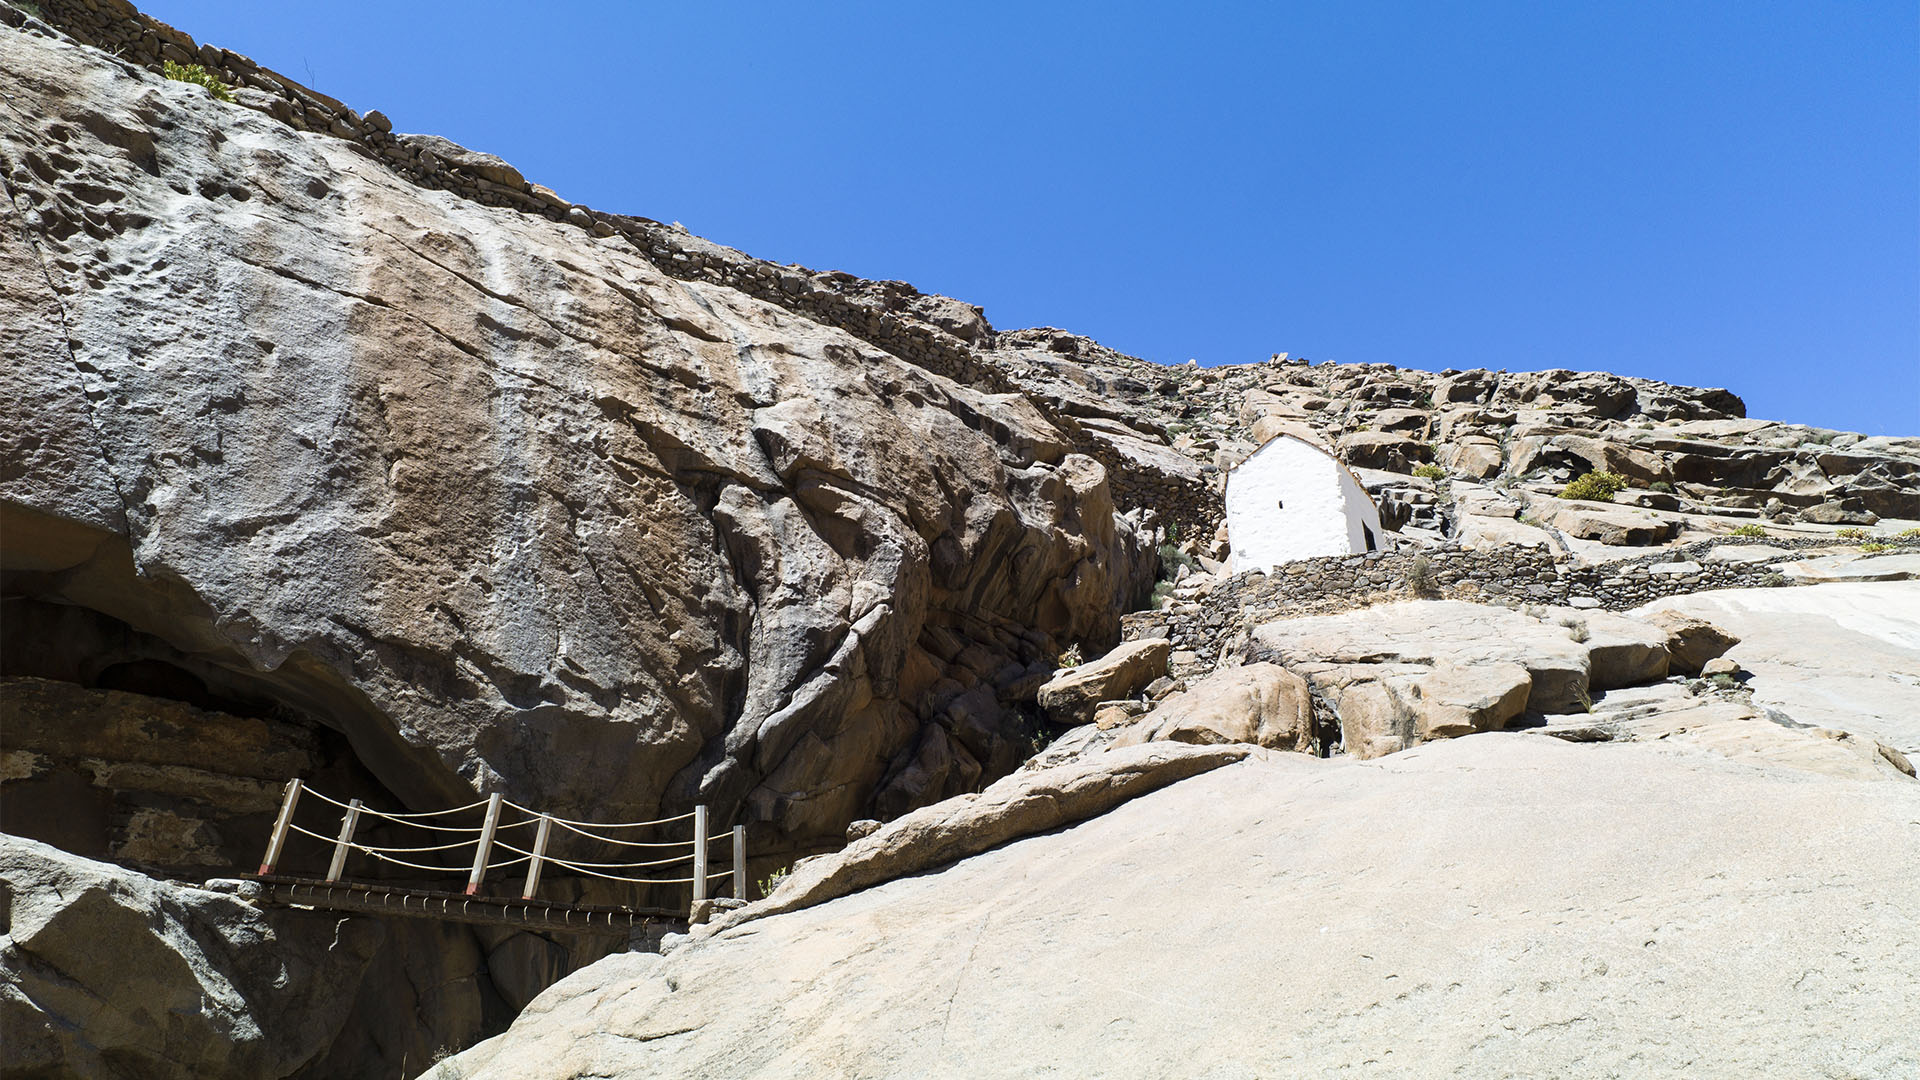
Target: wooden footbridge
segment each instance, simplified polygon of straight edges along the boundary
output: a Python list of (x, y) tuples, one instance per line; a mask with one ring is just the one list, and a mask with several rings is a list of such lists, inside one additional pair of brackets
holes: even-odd
[[(679, 816), (639, 822), (607, 823), (562, 818), (519, 805), (497, 793), (463, 807), (416, 813), (383, 812), (366, 806), (360, 798), (342, 802), (307, 787), (297, 778), (288, 782), (259, 873), (247, 876), (264, 902), (370, 914), (422, 917), (563, 933), (626, 934), (648, 922), (682, 922), (705, 905), (712, 882), (730, 877), (735, 898), (746, 899), (745, 826), (710, 837), (705, 805)], [(539, 898), (543, 877), (566, 873), (620, 884), (639, 894), (690, 886), (691, 908), (594, 905)], [(465, 890), (346, 878), (349, 862), (355, 855), (437, 878), (465, 876)], [(324, 878), (277, 873), (292, 840), (303, 836), (328, 846), (331, 857)], [(337, 834), (331, 837), (300, 826), (293, 819), (305, 796), (341, 811)], [(364, 838), (362, 825), (428, 843), (375, 845)], [(731, 868), (715, 872), (708, 861), (715, 844), (730, 844)], [(684, 832), (686, 839), (658, 838)]]

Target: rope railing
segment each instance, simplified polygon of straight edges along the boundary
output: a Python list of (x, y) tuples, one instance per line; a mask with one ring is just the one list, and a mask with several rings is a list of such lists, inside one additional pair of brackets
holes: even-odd
[[(746, 899), (744, 825), (718, 834), (708, 834), (708, 807), (698, 805), (689, 813), (641, 822), (596, 822), (559, 818), (510, 801), (497, 793), (477, 802), (447, 810), (404, 813), (374, 810), (355, 798), (344, 802), (308, 788), (297, 778), (288, 782), (259, 875), (271, 877), (284, 852), (288, 837), (297, 834), (333, 846), (332, 858), (325, 881), (330, 884), (341, 880), (348, 856), (356, 853), (386, 863), (432, 873), (467, 874), (466, 894), (477, 897), (488, 874), (520, 866), (527, 867), (520, 899), (533, 900), (543, 872), (550, 866), (593, 878), (643, 887), (691, 885), (695, 905), (707, 899), (707, 887), (716, 880), (730, 880), (737, 898)], [(461, 840), (408, 846), (370, 844), (356, 835), (362, 819), (371, 817), (404, 828), (460, 835)], [(569, 851), (563, 854), (553, 850), (555, 825), (566, 836), (611, 849), (664, 850), (680, 852), (667, 858), (620, 861)], [(329, 837), (293, 822), (294, 812), (304, 794), (343, 811), (338, 836)], [(606, 832), (644, 828), (659, 829), (691, 821), (690, 839), (665, 841), (621, 839)], [(470, 866), (448, 866), (417, 862), (400, 857), (469, 849), (474, 853)], [(731, 843), (731, 869), (711, 870), (708, 857), (710, 846), (723, 842)], [(611, 872), (657, 870), (691, 863), (689, 876), (662, 878)], [(529, 848), (504, 840), (502, 833), (531, 826), (535, 831)], [(473, 812), (483, 810), (479, 826), (442, 824), (434, 820)], [(510, 811), (523, 815), (517, 820), (501, 820)]]

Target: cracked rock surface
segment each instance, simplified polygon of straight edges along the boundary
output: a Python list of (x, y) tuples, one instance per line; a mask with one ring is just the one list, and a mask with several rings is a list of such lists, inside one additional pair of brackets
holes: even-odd
[(1537, 735), (1493, 733), (1425, 745), (1375, 761), (1282, 754), (1248, 759), (1140, 797), (1074, 828), (1022, 839), (935, 873), (907, 877), (809, 909), (748, 922), (663, 956), (616, 956), (562, 981), (533, 1003), (509, 1032), (439, 1066), (433, 1080), (838, 1076), (1321, 1076), (1356, 1067), (1390, 1076), (1903, 1076), (1920, 1068), (1911, 1004), (1920, 992), (1920, 911), (1910, 879), (1920, 860), (1913, 781), (1851, 780), (1665, 742), (1573, 744)]
[(1111, 646), (1120, 613), (1152, 583), (1152, 554), (1114, 507), (1104, 467), (1078, 454), (1026, 399), (961, 386), (834, 329), (723, 286), (670, 279), (624, 241), (409, 185), (358, 150), (60, 39), (0, 28), (6, 199), (0, 207), (0, 301), (9, 421), (0, 442), (0, 496), (8, 516), (8, 567), (38, 599), (99, 609), (342, 729), (379, 778), (408, 801), (439, 806), (490, 789), (531, 805), (627, 821), (705, 801), (722, 820), (754, 821), (771, 847), (806, 848), (876, 810), (892, 816), (1009, 772), (1025, 755), (1020, 704), (1065, 643)]

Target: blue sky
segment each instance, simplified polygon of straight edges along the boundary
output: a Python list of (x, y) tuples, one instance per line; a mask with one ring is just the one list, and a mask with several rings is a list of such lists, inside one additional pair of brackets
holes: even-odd
[(1272, 354), (1429, 368), (1596, 369), (1735, 389), (1755, 415), (1888, 434), (1920, 434), (1920, 5), (1909, 2), (1141, 4), (1116, 3), (404, 3), (311, 5), (149, 0), (149, 13), (396, 122), (497, 154), (576, 202), (670, 221), (762, 257), (912, 283), (983, 305), (995, 326), (1060, 325), (1154, 361), (1249, 362)]

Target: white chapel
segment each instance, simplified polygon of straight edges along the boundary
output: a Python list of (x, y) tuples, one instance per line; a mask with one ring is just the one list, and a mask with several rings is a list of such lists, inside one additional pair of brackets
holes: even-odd
[(1291, 434), (1280, 434), (1268, 441), (1229, 474), (1225, 498), (1232, 572), (1260, 569), (1269, 572), (1280, 563), (1319, 556), (1353, 554), (1385, 548), (1378, 509), (1352, 472), (1325, 448)]

